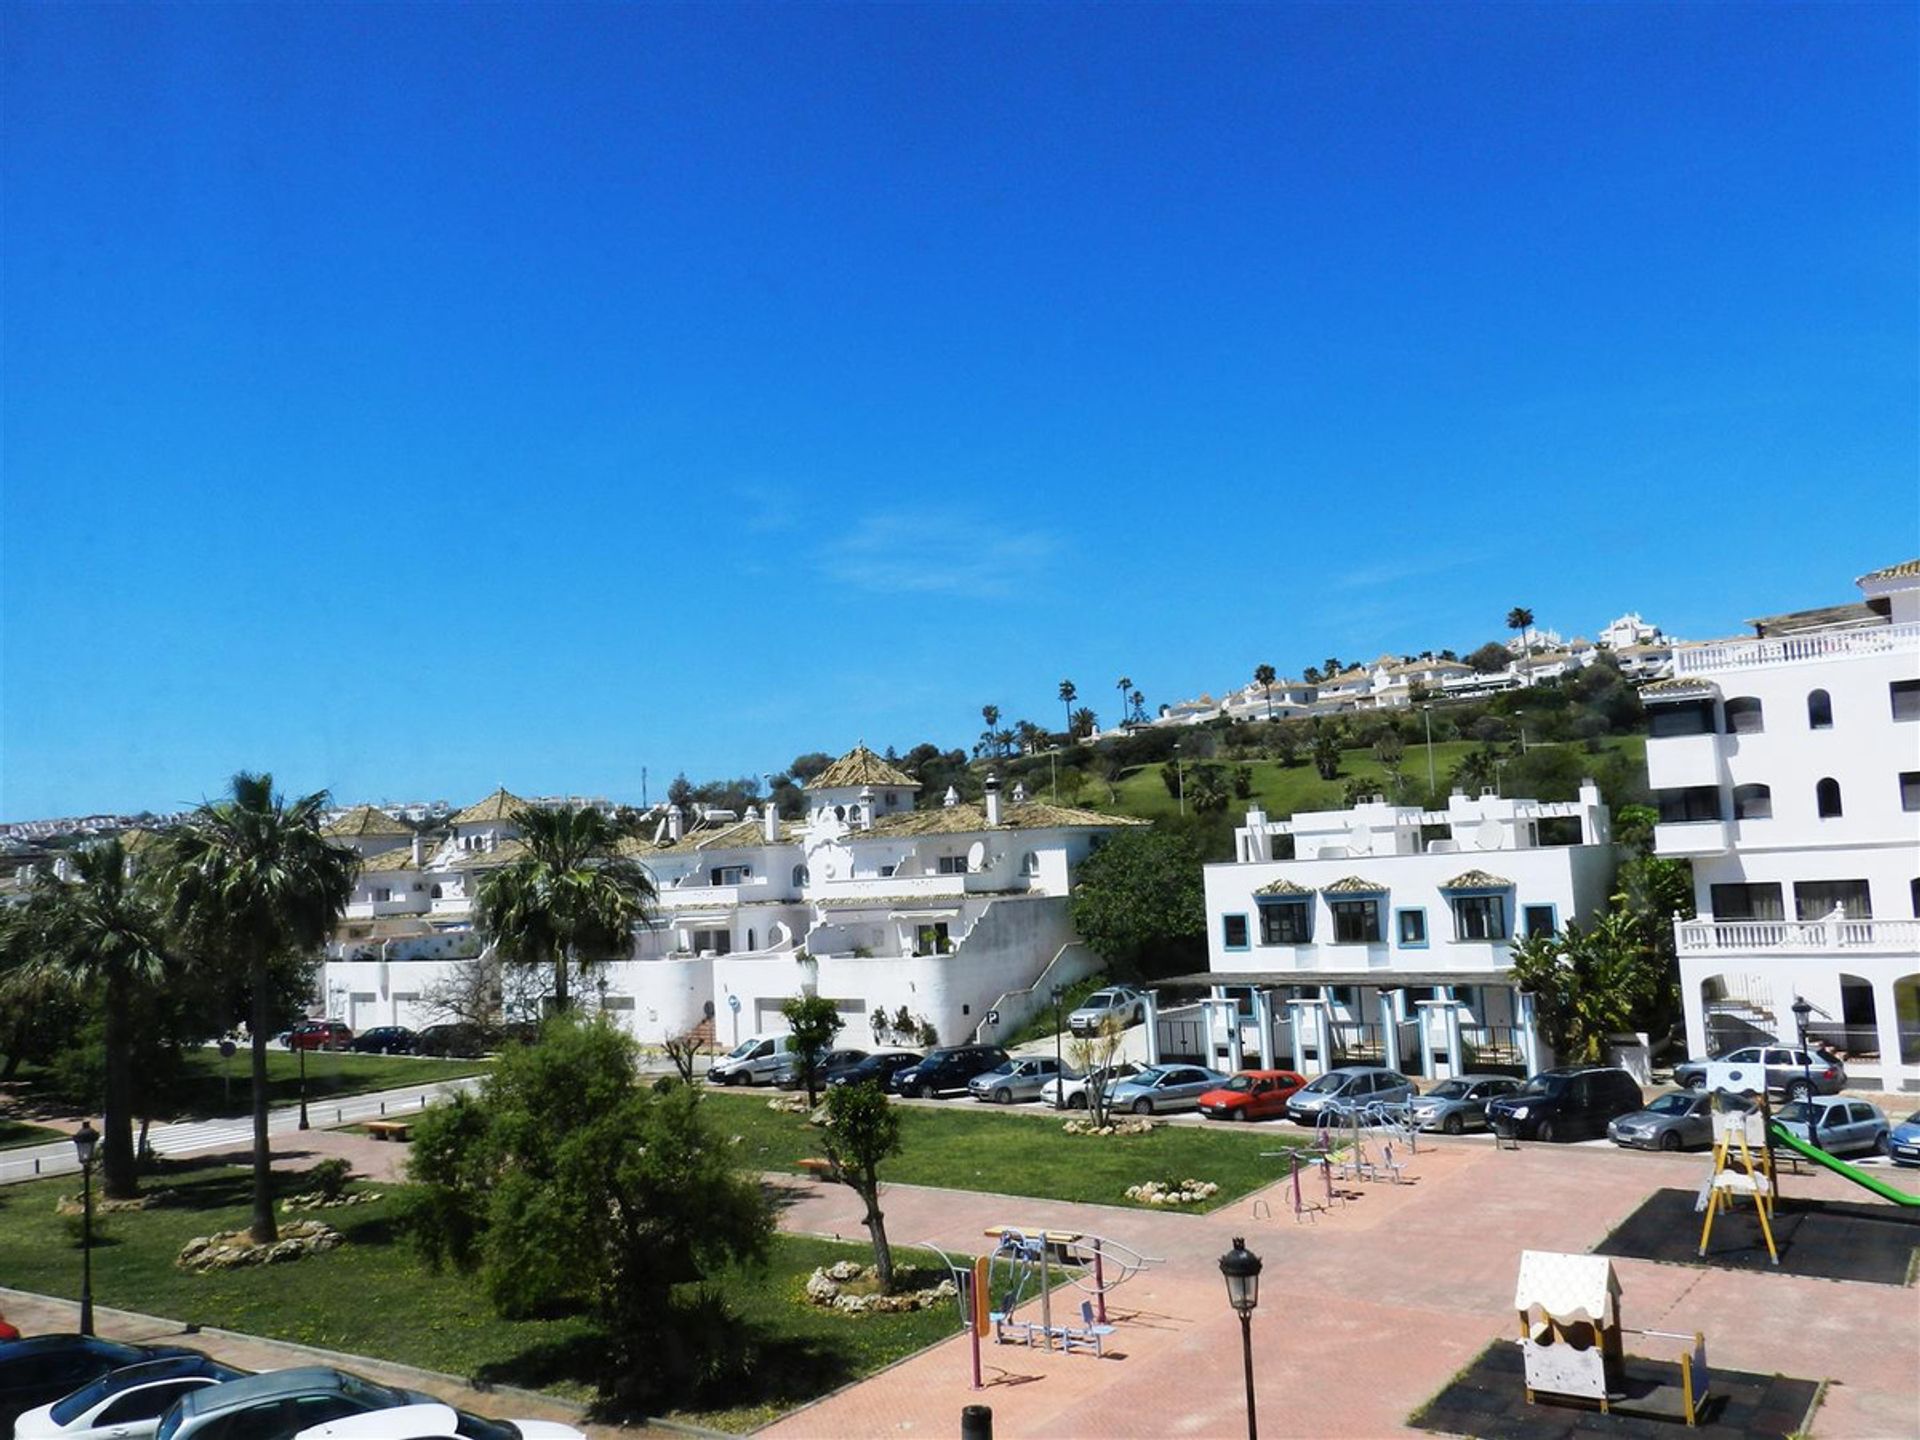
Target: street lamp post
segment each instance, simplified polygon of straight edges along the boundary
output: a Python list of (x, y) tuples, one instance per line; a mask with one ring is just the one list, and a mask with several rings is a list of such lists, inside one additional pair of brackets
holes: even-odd
[(1051, 997), (1055, 1011), (1056, 1061), (1055, 1084), (1056, 1098), (1055, 1105), (1056, 1111), (1065, 1107), (1064, 1081), (1064, 1071), (1062, 1063), (1062, 1006), (1065, 988), (1056, 982), (1051, 988)]
[(83, 1177), (83, 1271), (81, 1292), (79, 1330), (82, 1335), (94, 1335), (93, 1305), (91, 1283), (91, 1241), (92, 1219), (91, 1177), (99, 1136), (88, 1120), (83, 1120), (80, 1130), (72, 1136)]
[(295, 1034), (289, 1038), (298, 1046), (299, 1082), (299, 1111), (298, 1130), (310, 1130), (307, 1101), (306, 1055), (307, 1049), (296, 1029)]
[(1184, 817), (1184, 776), (1182, 750), (1182, 744), (1176, 741), (1173, 747), (1175, 754), (1177, 793), (1180, 816)]
[(1238, 1314), (1242, 1329), (1248, 1440), (1257, 1440), (1257, 1431), (1250, 1324), (1251, 1314), (1257, 1305), (1259, 1276), (1264, 1262), (1246, 1249), (1243, 1237), (1234, 1237), (1232, 1249), (1218, 1261), (1226, 1285), (1231, 1306)]
[(1807, 1045), (1807, 1024), (1813, 1008), (1803, 997), (1797, 995), (1791, 1009), (1796, 1019), (1798, 1042), (1803, 1061), (1803, 1078), (1805, 1093), (1803, 1101), (1807, 1108), (1807, 1131), (1809, 1144), (1817, 1147), (1817, 1107), (1813, 1104), (1814, 1092), (1811, 1077), (1811, 1055)]

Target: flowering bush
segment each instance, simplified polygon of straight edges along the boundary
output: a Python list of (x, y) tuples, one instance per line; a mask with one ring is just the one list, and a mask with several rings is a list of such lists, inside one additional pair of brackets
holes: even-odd
[(1188, 1178), (1176, 1181), (1151, 1181), (1126, 1188), (1125, 1197), (1138, 1203), (1163, 1206), (1172, 1205), (1196, 1204), (1210, 1198), (1218, 1192), (1219, 1186), (1215, 1183)]
[(1148, 1133), (1154, 1128), (1154, 1121), (1144, 1116), (1116, 1120), (1104, 1126), (1097, 1125), (1089, 1118), (1076, 1118), (1065, 1121), (1062, 1127), (1065, 1134), (1087, 1136), (1133, 1135)]

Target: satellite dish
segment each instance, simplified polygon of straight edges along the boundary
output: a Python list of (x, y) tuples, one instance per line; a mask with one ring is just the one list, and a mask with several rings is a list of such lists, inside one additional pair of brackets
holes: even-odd
[(1347, 849), (1349, 854), (1355, 856), (1364, 856), (1372, 853), (1373, 839), (1371, 829), (1364, 824), (1356, 822), (1349, 827), (1347, 833)]
[(970, 846), (967, 857), (969, 872), (980, 872), (984, 867), (987, 852), (983, 842), (976, 841)]
[(1506, 839), (1506, 829), (1498, 820), (1489, 818), (1482, 821), (1475, 831), (1476, 847), (1483, 851), (1499, 850), (1505, 847)]

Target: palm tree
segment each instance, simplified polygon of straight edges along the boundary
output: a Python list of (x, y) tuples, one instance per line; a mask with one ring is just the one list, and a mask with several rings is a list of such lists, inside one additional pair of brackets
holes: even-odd
[(1277, 672), (1271, 664), (1263, 663), (1256, 667), (1254, 674), (1254, 682), (1262, 687), (1266, 699), (1267, 709), (1267, 718), (1270, 722), (1273, 717), (1272, 712), (1271, 689), (1277, 677)]
[(1128, 713), (1127, 697), (1133, 686), (1132, 678), (1123, 676), (1116, 683), (1116, 687), (1120, 693), (1122, 705), (1122, 725), (1126, 725)]
[(1067, 732), (1071, 737), (1073, 726), (1073, 703), (1077, 698), (1077, 688), (1071, 680), (1062, 679), (1058, 688), (1058, 697), (1065, 707)]
[(356, 852), (328, 841), (320, 830), (328, 793), (316, 792), (289, 802), (274, 790), (271, 774), (241, 772), (232, 777), (228, 797), (200, 805), (181, 826), (166, 835), (160, 865), (162, 890), (171, 895), (170, 914), (191, 953), (223, 964), (245, 980), (250, 999), (250, 1041), (254, 1141), (252, 1239), (262, 1245), (276, 1240), (268, 1128), (267, 1042), (275, 1027), (273, 973), (276, 966), (320, 951), (345, 910), (360, 866)]
[(1131, 706), (1129, 713), (1130, 718), (1136, 720), (1143, 720), (1144, 693), (1140, 690), (1134, 689), (1128, 698)]
[(62, 972), (83, 991), (98, 990), (104, 1028), (103, 1186), (109, 1198), (130, 1198), (137, 1194), (137, 1170), (132, 1128), (133, 1084), (129, 1019), (138, 990), (161, 983), (171, 966), (162, 939), (162, 916), (151, 895), (132, 881), (123, 845), (118, 838), (76, 854), (72, 861), (77, 878), (73, 883), (49, 878), (41, 883), (48, 906), (44, 962)]
[(1084, 707), (1071, 713), (1069, 721), (1070, 736), (1080, 738), (1091, 736), (1097, 726), (1097, 715), (1089, 708)]
[(1527, 633), (1534, 622), (1534, 614), (1530, 609), (1523, 607), (1515, 607), (1510, 609), (1506, 617), (1506, 627), (1519, 633), (1521, 641), (1520, 653), (1523, 671), (1523, 684), (1530, 682), (1530, 650)]
[(617, 833), (599, 810), (565, 805), (550, 809), (523, 807), (512, 814), (524, 852), (481, 884), (475, 907), (475, 928), (506, 962), (531, 966), (553, 965), (555, 1009), (568, 1010), (570, 972), (631, 954), (634, 928), (646, 918), (657, 893), (646, 868), (616, 853)]

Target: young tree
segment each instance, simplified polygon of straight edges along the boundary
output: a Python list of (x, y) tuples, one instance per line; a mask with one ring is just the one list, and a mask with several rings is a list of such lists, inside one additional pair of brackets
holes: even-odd
[(1096, 1128), (1103, 1128), (1110, 1123), (1112, 1090), (1115, 1083), (1113, 1072), (1124, 1047), (1125, 1027), (1118, 1015), (1107, 1015), (1092, 1035), (1072, 1039), (1067, 1046), (1069, 1060), (1086, 1079), (1079, 1095), (1089, 1114), (1089, 1121)]
[(844, 1023), (832, 1001), (813, 994), (789, 999), (782, 1005), (782, 1013), (789, 1026), (800, 1077), (807, 1091), (809, 1107), (817, 1103), (819, 1063)]
[(1266, 700), (1267, 718), (1270, 722), (1273, 718), (1272, 709), (1271, 690), (1277, 678), (1275, 667), (1270, 664), (1262, 663), (1256, 667), (1253, 678), (1256, 684), (1261, 686)]
[(1071, 680), (1063, 679), (1059, 684), (1057, 694), (1064, 707), (1066, 718), (1066, 731), (1070, 736), (1073, 732), (1073, 703), (1078, 697), (1077, 687)]
[(832, 1087), (827, 1096), (822, 1141), (830, 1167), (824, 1178), (853, 1188), (865, 1205), (864, 1222), (872, 1240), (877, 1278), (883, 1291), (891, 1291), (894, 1281), (894, 1263), (879, 1202), (879, 1165), (901, 1151), (898, 1113), (876, 1082), (865, 1081)]
[(272, 1197), (266, 1045), (275, 1028), (273, 972), (276, 964), (318, 953), (344, 912), (360, 865), (355, 851), (328, 842), (320, 826), (328, 797), (323, 790), (289, 802), (274, 790), (271, 774), (242, 772), (233, 776), (227, 798), (202, 804), (161, 842), (157, 881), (171, 900), (171, 918), (190, 955), (221, 966), (244, 983), (249, 996), (254, 1145), (252, 1239), (264, 1245), (277, 1239)]
[(537, 1045), (510, 1048), (474, 1095), (432, 1107), (417, 1121), (409, 1169), (417, 1188), (408, 1201), (408, 1225), (429, 1264), (474, 1272), (499, 1314), (517, 1317), (571, 1304), (585, 1305), (602, 1325), (611, 1351), (599, 1388), (633, 1408), (653, 1408), (688, 1395), (690, 1378), (719, 1378), (716, 1349), (728, 1336), (700, 1326), (700, 1303), (681, 1296), (724, 1263), (764, 1258), (773, 1231), (769, 1209), (755, 1177), (738, 1169), (731, 1148), (705, 1124), (696, 1088), (674, 1085), (657, 1094), (638, 1074), (634, 1041), (608, 1022), (569, 1014), (549, 1020)]
[(1340, 733), (1334, 728), (1320, 726), (1317, 721), (1310, 740), (1309, 751), (1313, 765), (1321, 779), (1330, 781), (1338, 777), (1343, 756)]
[(1217, 814), (1225, 811), (1230, 801), (1230, 787), (1223, 767), (1215, 763), (1207, 762), (1194, 766), (1187, 782), (1187, 797), (1189, 805), (1197, 814)]

